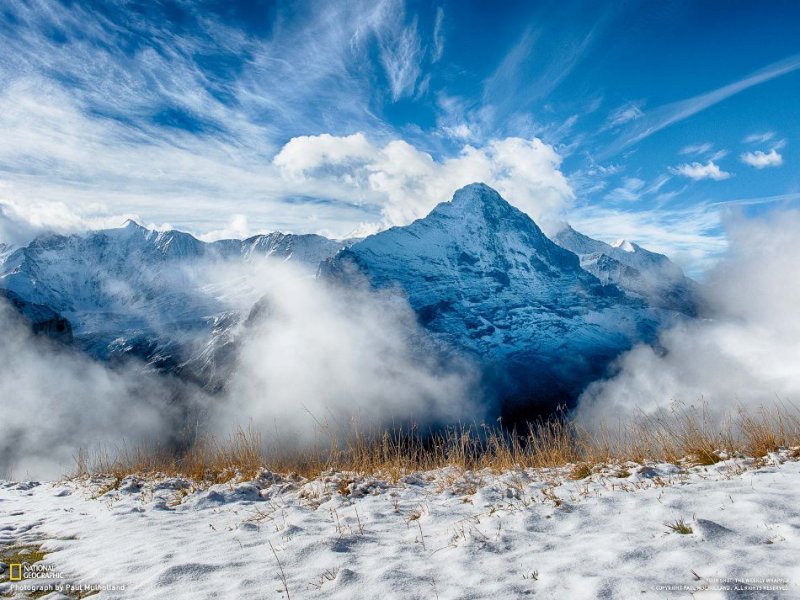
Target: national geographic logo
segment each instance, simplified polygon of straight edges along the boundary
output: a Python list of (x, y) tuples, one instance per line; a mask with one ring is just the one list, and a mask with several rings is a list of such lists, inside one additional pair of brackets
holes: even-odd
[(56, 580), (63, 579), (64, 575), (56, 569), (54, 565), (43, 563), (30, 564), (26, 562), (20, 563), (9, 563), (5, 569), (0, 569), (0, 573), (5, 570), (4, 574), (10, 582), (20, 582), (24, 580), (40, 580), (44, 579), (51, 580)]

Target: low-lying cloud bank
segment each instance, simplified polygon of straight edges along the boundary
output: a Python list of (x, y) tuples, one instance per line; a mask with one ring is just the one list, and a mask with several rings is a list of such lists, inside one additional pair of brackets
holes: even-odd
[(366, 427), (413, 421), (422, 424), (449, 422), (473, 418), (480, 413), (477, 395), (477, 372), (466, 360), (444, 354), (420, 326), (408, 302), (397, 294), (372, 292), (365, 288), (347, 289), (299, 275), (287, 265), (274, 264), (260, 268), (257, 278), (261, 297), (243, 336), (234, 374), (229, 382), (219, 415), (214, 416), (216, 430), (224, 432), (252, 423), (265, 437), (310, 444), (323, 424), (335, 430), (348, 427), (353, 418)]
[(211, 398), (198, 389), (132, 364), (117, 369), (90, 359), (74, 349), (31, 334), (27, 325), (5, 303), (0, 308), (0, 477), (55, 478), (74, 468), (79, 449), (113, 455), (120, 450), (173, 445), (207, 434), (223, 438), (242, 428), (253, 427), (269, 446), (305, 445), (350, 427), (354, 419), (363, 427), (380, 427), (412, 421), (422, 426), (479, 418), (477, 373), (467, 361), (443, 354), (417, 323), (413, 311), (403, 297), (360, 289), (343, 290), (308, 276), (306, 271), (268, 259), (245, 265), (216, 265), (204, 284), (229, 296), (230, 308), (247, 314), (254, 299), (261, 299), (240, 327), (231, 375), (223, 392)]
[(702, 401), (712, 421), (740, 408), (751, 409), (800, 401), (800, 266), (800, 245), (796, 234), (800, 229), (800, 211), (787, 211), (752, 220), (735, 219), (728, 223), (729, 252), (711, 272), (704, 288), (711, 311), (709, 318), (684, 324), (667, 331), (661, 336), (659, 350), (642, 344), (619, 358), (617, 374), (610, 379), (593, 383), (581, 397), (575, 417), (588, 426), (603, 422), (612, 424), (635, 415), (651, 415), (678, 402), (690, 405)]
[[(341, 289), (286, 264), (267, 260), (203, 269), (198, 288), (224, 297), (230, 308), (248, 315), (238, 329), (232, 369), (223, 392), (210, 398), (200, 390), (133, 364), (115, 368), (91, 360), (73, 349), (33, 335), (14, 310), (0, 305), (0, 476), (54, 478), (73, 467), (78, 449), (115, 451), (122, 448), (149, 447), (188, 440), (195, 434), (229, 435), (240, 427), (254, 427), (268, 444), (312, 444), (326, 425), (339, 432), (355, 420), (364, 427), (379, 427), (412, 420), (422, 425), (480, 420), (485, 402), (478, 369), (465, 359), (443, 353), (420, 326), (407, 302), (399, 295), (360, 288)], [(800, 399), (800, 310), (800, 246), (795, 237), (800, 228), (800, 212), (786, 212), (755, 220), (735, 220), (729, 224), (730, 249), (725, 259), (711, 272), (706, 287), (711, 314), (707, 319), (686, 323), (662, 333), (658, 350), (642, 344), (619, 358), (617, 375), (591, 385), (582, 396), (574, 417), (582, 423), (613, 423), (622, 418), (668, 409), (672, 402), (696, 403), (702, 398), (712, 419), (741, 406), (752, 407)]]
[[(186, 387), (175, 379), (144, 373), (133, 365), (117, 369), (95, 362), (77, 351), (30, 332), (29, 326), (3, 301), (0, 305), (0, 437), (0, 477), (57, 477), (75, 467), (79, 449), (114, 452), (128, 446), (162, 444), (177, 440), (186, 422), (186, 404), (178, 401)], [(193, 402), (200, 401), (196, 393), (192, 398)]]

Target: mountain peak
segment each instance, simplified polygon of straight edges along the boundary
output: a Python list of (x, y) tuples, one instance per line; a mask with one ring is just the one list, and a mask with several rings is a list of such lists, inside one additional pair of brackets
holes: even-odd
[[(455, 191), (451, 200), (443, 202), (435, 207), (424, 221), (431, 223), (439, 223), (443, 220), (460, 223), (459, 228), (466, 235), (473, 236), (476, 230), (492, 231), (503, 230), (522, 232), (527, 231), (538, 237), (543, 236), (540, 229), (529, 216), (508, 202), (495, 190), (484, 183), (472, 183)], [(454, 227), (450, 223), (449, 228)]]
[(471, 211), (481, 211), (487, 214), (503, 213), (510, 211), (515, 211), (519, 210), (515, 208), (494, 189), (486, 184), (477, 182), (467, 185), (455, 191), (450, 202), (443, 203), (464, 212)]
[(611, 244), (612, 247), (619, 249), (626, 252), (634, 252), (637, 250), (637, 246), (633, 243), (627, 240), (623, 239), (618, 239)]
[(127, 219), (121, 227), (122, 229), (134, 231), (135, 230), (142, 230), (146, 229), (146, 228), (133, 219)]
[(452, 200), (453, 203), (463, 203), (477, 200), (483, 202), (490, 201), (506, 203), (506, 202), (495, 189), (484, 183), (480, 182), (476, 182), (467, 185), (455, 191)]

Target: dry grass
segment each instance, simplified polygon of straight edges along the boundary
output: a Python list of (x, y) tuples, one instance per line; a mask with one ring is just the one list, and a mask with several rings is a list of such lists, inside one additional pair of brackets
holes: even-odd
[[(635, 418), (613, 430), (608, 427), (592, 432), (583, 429), (561, 414), (549, 420), (530, 424), (525, 432), (509, 431), (497, 426), (460, 426), (423, 434), (415, 428), (397, 428), (373, 432), (365, 431), (354, 423), (345, 431), (321, 433), (316, 443), (299, 448), (276, 440), (265, 440), (253, 429), (241, 430), (225, 441), (210, 437), (198, 441), (190, 449), (178, 453), (160, 449), (124, 449), (111, 456), (107, 453), (90, 458), (83, 452), (76, 458), (78, 475), (97, 473), (113, 476), (116, 485), (129, 474), (158, 474), (183, 477), (194, 482), (221, 483), (235, 478), (250, 479), (265, 469), (279, 473), (292, 473), (311, 478), (330, 471), (375, 475), (393, 481), (411, 473), (449, 467), (464, 471), (488, 469), (497, 473), (514, 469), (571, 466), (569, 473), (574, 480), (588, 477), (596, 464), (623, 464), (627, 462), (661, 461), (708, 465), (732, 455), (760, 457), (779, 448), (800, 446), (800, 410), (784, 407), (739, 413), (721, 423), (713, 423), (704, 408), (676, 406), (671, 411), (658, 415)], [(349, 494), (348, 480), (341, 487), (341, 494)]]
[(669, 529), (678, 534), (687, 535), (693, 533), (693, 529), (684, 519), (679, 519), (671, 523), (666, 523), (665, 526)]
[(574, 480), (579, 480), (584, 479), (588, 477), (592, 474), (592, 470), (590, 465), (586, 463), (582, 463), (575, 466), (570, 473), (570, 478)]

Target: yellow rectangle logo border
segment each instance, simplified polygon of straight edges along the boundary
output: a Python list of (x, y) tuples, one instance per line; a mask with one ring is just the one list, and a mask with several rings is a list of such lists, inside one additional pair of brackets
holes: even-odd
[[(22, 564), (9, 564), (9, 581), (22, 581)], [(14, 574), (16, 570), (16, 575)]]

